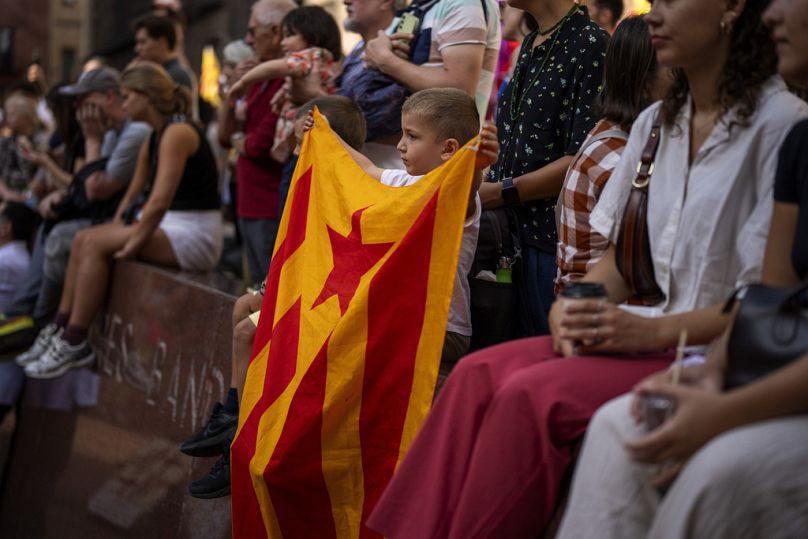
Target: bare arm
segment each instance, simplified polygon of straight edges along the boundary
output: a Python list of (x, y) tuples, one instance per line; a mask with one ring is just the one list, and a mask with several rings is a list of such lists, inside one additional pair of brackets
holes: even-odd
[(768, 285), (784, 287), (794, 285), (800, 281), (791, 263), (791, 250), (794, 243), (798, 217), (799, 206), (795, 204), (784, 203), (775, 201), (772, 216), (763, 267), (762, 281)]
[[(688, 342), (692, 344), (707, 344), (720, 335), (730, 322), (730, 317), (722, 314), (723, 304), (717, 304), (702, 309), (652, 318), (642, 318), (636, 322), (647, 327), (643, 330), (650, 348), (666, 348), (676, 345), (682, 328), (688, 330)], [(627, 300), (631, 293), (617, 267), (615, 259), (616, 247), (611, 243), (606, 254), (587, 274), (581, 281), (588, 282), (602, 282), (606, 288), (610, 299), (613, 303), (621, 303)]]
[(145, 186), (148, 179), (149, 170), (148, 155), (149, 139), (147, 138), (142, 145), (138, 156), (138, 160), (134, 175), (124, 196), (118, 206), (113, 220), (119, 222), (122, 220), (123, 214), (132, 203)]
[[(515, 178), (512, 182), (517, 189), (521, 202), (558, 197), (568, 169), (574, 158), (573, 156), (564, 156), (550, 163), (539, 169)], [(481, 186), (480, 193), (484, 209), (492, 209), (500, 207), (504, 204), (501, 193), (503, 185), (499, 182), (489, 182)]]
[(91, 175), (85, 182), (85, 188), (88, 200), (104, 200), (110, 198), (121, 190), (124, 182), (113, 177), (102, 170)]
[(279, 78), (292, 75), (294, 71), (288, 65), (285, 58), (281, 58), (260, 63), (245, 73), (233, 86), (228, 94), (228, 100), (233, 101), (244, 94), (251, 85), (262, 81)]
[(577, 350), (582, 353), (649, 352), (665, 349), (675, 345), (683, 328), (688, 331), (688, 343), (693, 344), (707, 344), (720, 335), (727, 327), (732, 317), (722, 314), (723, 304), (712, 305), (701, 309), (653, 318), (639, 316), (620, 309), (616, 304), (625, 301), (631, 295), (615, 263), (615, 248), (611, 245), (605, 257), (582, 279), (587, 282), (601, 282), (606, 287), (609, 301), (604, 304), (599, 300), (587, 300), (577, 301), (564, 310), (562, 302), (556, 301), (552, 306), (549, 319), (556, 350), (570, 356), (574, 351), (573, 343), (585, 343)]
[(64, 170), (59, 164), (57, 164), (49, 153), (45, 151), (37, 151), (32, 149), (25, 152), (24, 150), (23, 154), (26, 159), (31, 161), (44, 168), (57, 183), (62, 187), (69, 185), (72, 179), (72, 174), (68, 171)]
[(630, 297), (631, 293), (617, 267), (616, 260), (616, 249), (615, 245), (610, 243), (608, 248), (601, 260), (597, 262), (581, 280), (585, 282), (598, 282), (603, 284), (607, 291), (609, 301), (617, 304), (625, 301)]
[(149, 198), (146, 202), (141, 216), (129, 240), (118, 256), (123, 257), (130, 255), (136, 255), (149, 239), (170, 207), (179, 184), (184, 172), (187, 161), (198, 149), (200, 144), (199, 136), (191, 125), (183, 124), (170, 124), (165, 130), (160, 140), (157, 172)]
[(399, 57), (393, 51), (390, 37), (381, 30), (377, 37), (366, 44), (365, 59), (369, 66), (375, 67), (387, 74), (414, 92), (428, 88), (445, 87), (453, 87), (466, 91), (471, 97), (475, 95), (482, 69), (485, 46), (481, 44), (460, 44), (447, 47), (441, 51), (443, 65), (438, 67), (419, 66)]

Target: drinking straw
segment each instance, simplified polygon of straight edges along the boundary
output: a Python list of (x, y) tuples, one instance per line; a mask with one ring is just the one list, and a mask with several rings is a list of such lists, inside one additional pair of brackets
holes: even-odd
[(672, 385), (678, 385), (680, 378), (683, 362), (683, 358), (686, 346), (687, 338), (688, 334), (686, 329), (682, 329), (680, 333), (672, 375)]

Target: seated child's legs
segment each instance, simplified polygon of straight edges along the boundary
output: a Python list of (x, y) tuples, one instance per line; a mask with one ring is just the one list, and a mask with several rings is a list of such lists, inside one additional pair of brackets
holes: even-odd
[(470, 337), (455, 332), (447, 331), (444, 340), (435, 394), (436, 394), (442, 386), (446, 378), (462, 356), (467, 355), (470, 345)]
[(248, 292), (237, 299), (233, 309), (233, 316), (232, 320), (234, 329), (238, 324), (238, 323), (245, 319), (254, 312), (259, 311), (264, 297), (259, 294), (251, 292)]
[(256, 331), (256, 324), (249, 316), (235, 325), (233, 333), (233, 343), (231, 373), (231, 387), (236, 387), (238, 391), (239, 400), (241, 400), (242, 395)]
[(460, 358), (467, 354), (470, 346), (470, 336), (466, 336), (452, 331), (446, 331), (441, 358), (441, 366), (447, 365), (450, 371)]

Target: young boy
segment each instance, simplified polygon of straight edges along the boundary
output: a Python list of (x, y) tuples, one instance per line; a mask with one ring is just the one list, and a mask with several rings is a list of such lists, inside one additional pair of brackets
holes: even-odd
[[(228, 495), (230, 490), (229, 447), (236, 429), (239, 409), (239, 399), (243, 389), (263, 298), (263, 290), (244, 294), (237, 300), (233, 310), (233, 336), (230, 386), (225, 403), (216, 405), (210, 418), (199, 432), (182, 443), (180, 447), (182, 452), (191, 456), (210, 456), (223, 455), (207, 475), (189, 484), (189, 491), (192, 496), (202, 498), (213, 498)], [(334, 130), (350, 148), (361, 150), (366, 136), (365, 120), (358, 106), (346, 96), (327, 96), (314, 99), (303, 105), (298, 111), (295, 122), (295, 133), (298, 145), (294, 153), (298, 154), (307, 115), (317, 107), (322, 115), (326, 117)]]
[[(390, 186), (401, 187), (413, 184), (448, 160), (479, 132), (481, 137), (476, 163), (476, 174), (472, 185), (450, 309), (441, 359), (441, 373), (445, 374), (468, 351), (471, 335), (470, 288), (467, 276), (473, 262), (479, 229), (481, 205), (477, 192), (482, 180), (482, 170), (497, 161), (499, 149), (495, 126), (488, 124), (480, 131), (480, 121), (474, 99), (461, 90), (449, 88), (438, 88), (419, 91), (407, 99), (402, 108), (402, 137), (397, 147), (406, 170), (382, 169), (376, 166), (366, 157), (343, 142), (346, 149), (367, 174)], [(305, 126), (309, 130), (314, 124), (310, 119)]]

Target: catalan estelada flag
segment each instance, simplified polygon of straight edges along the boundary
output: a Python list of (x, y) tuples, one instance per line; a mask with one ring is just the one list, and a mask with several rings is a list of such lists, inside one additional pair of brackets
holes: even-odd
[(241, 405), (238, 433), (231, 447), (233, 537), (303, 539), (378, 537), (363, 525), (425, 418), (431, 404), (441, 354), (476, 153), (467, 146), (445, 164), (409, 187), (388, 187), (363, 172), (316, 113), (315, 128), (306, 135), (276, 244)]

